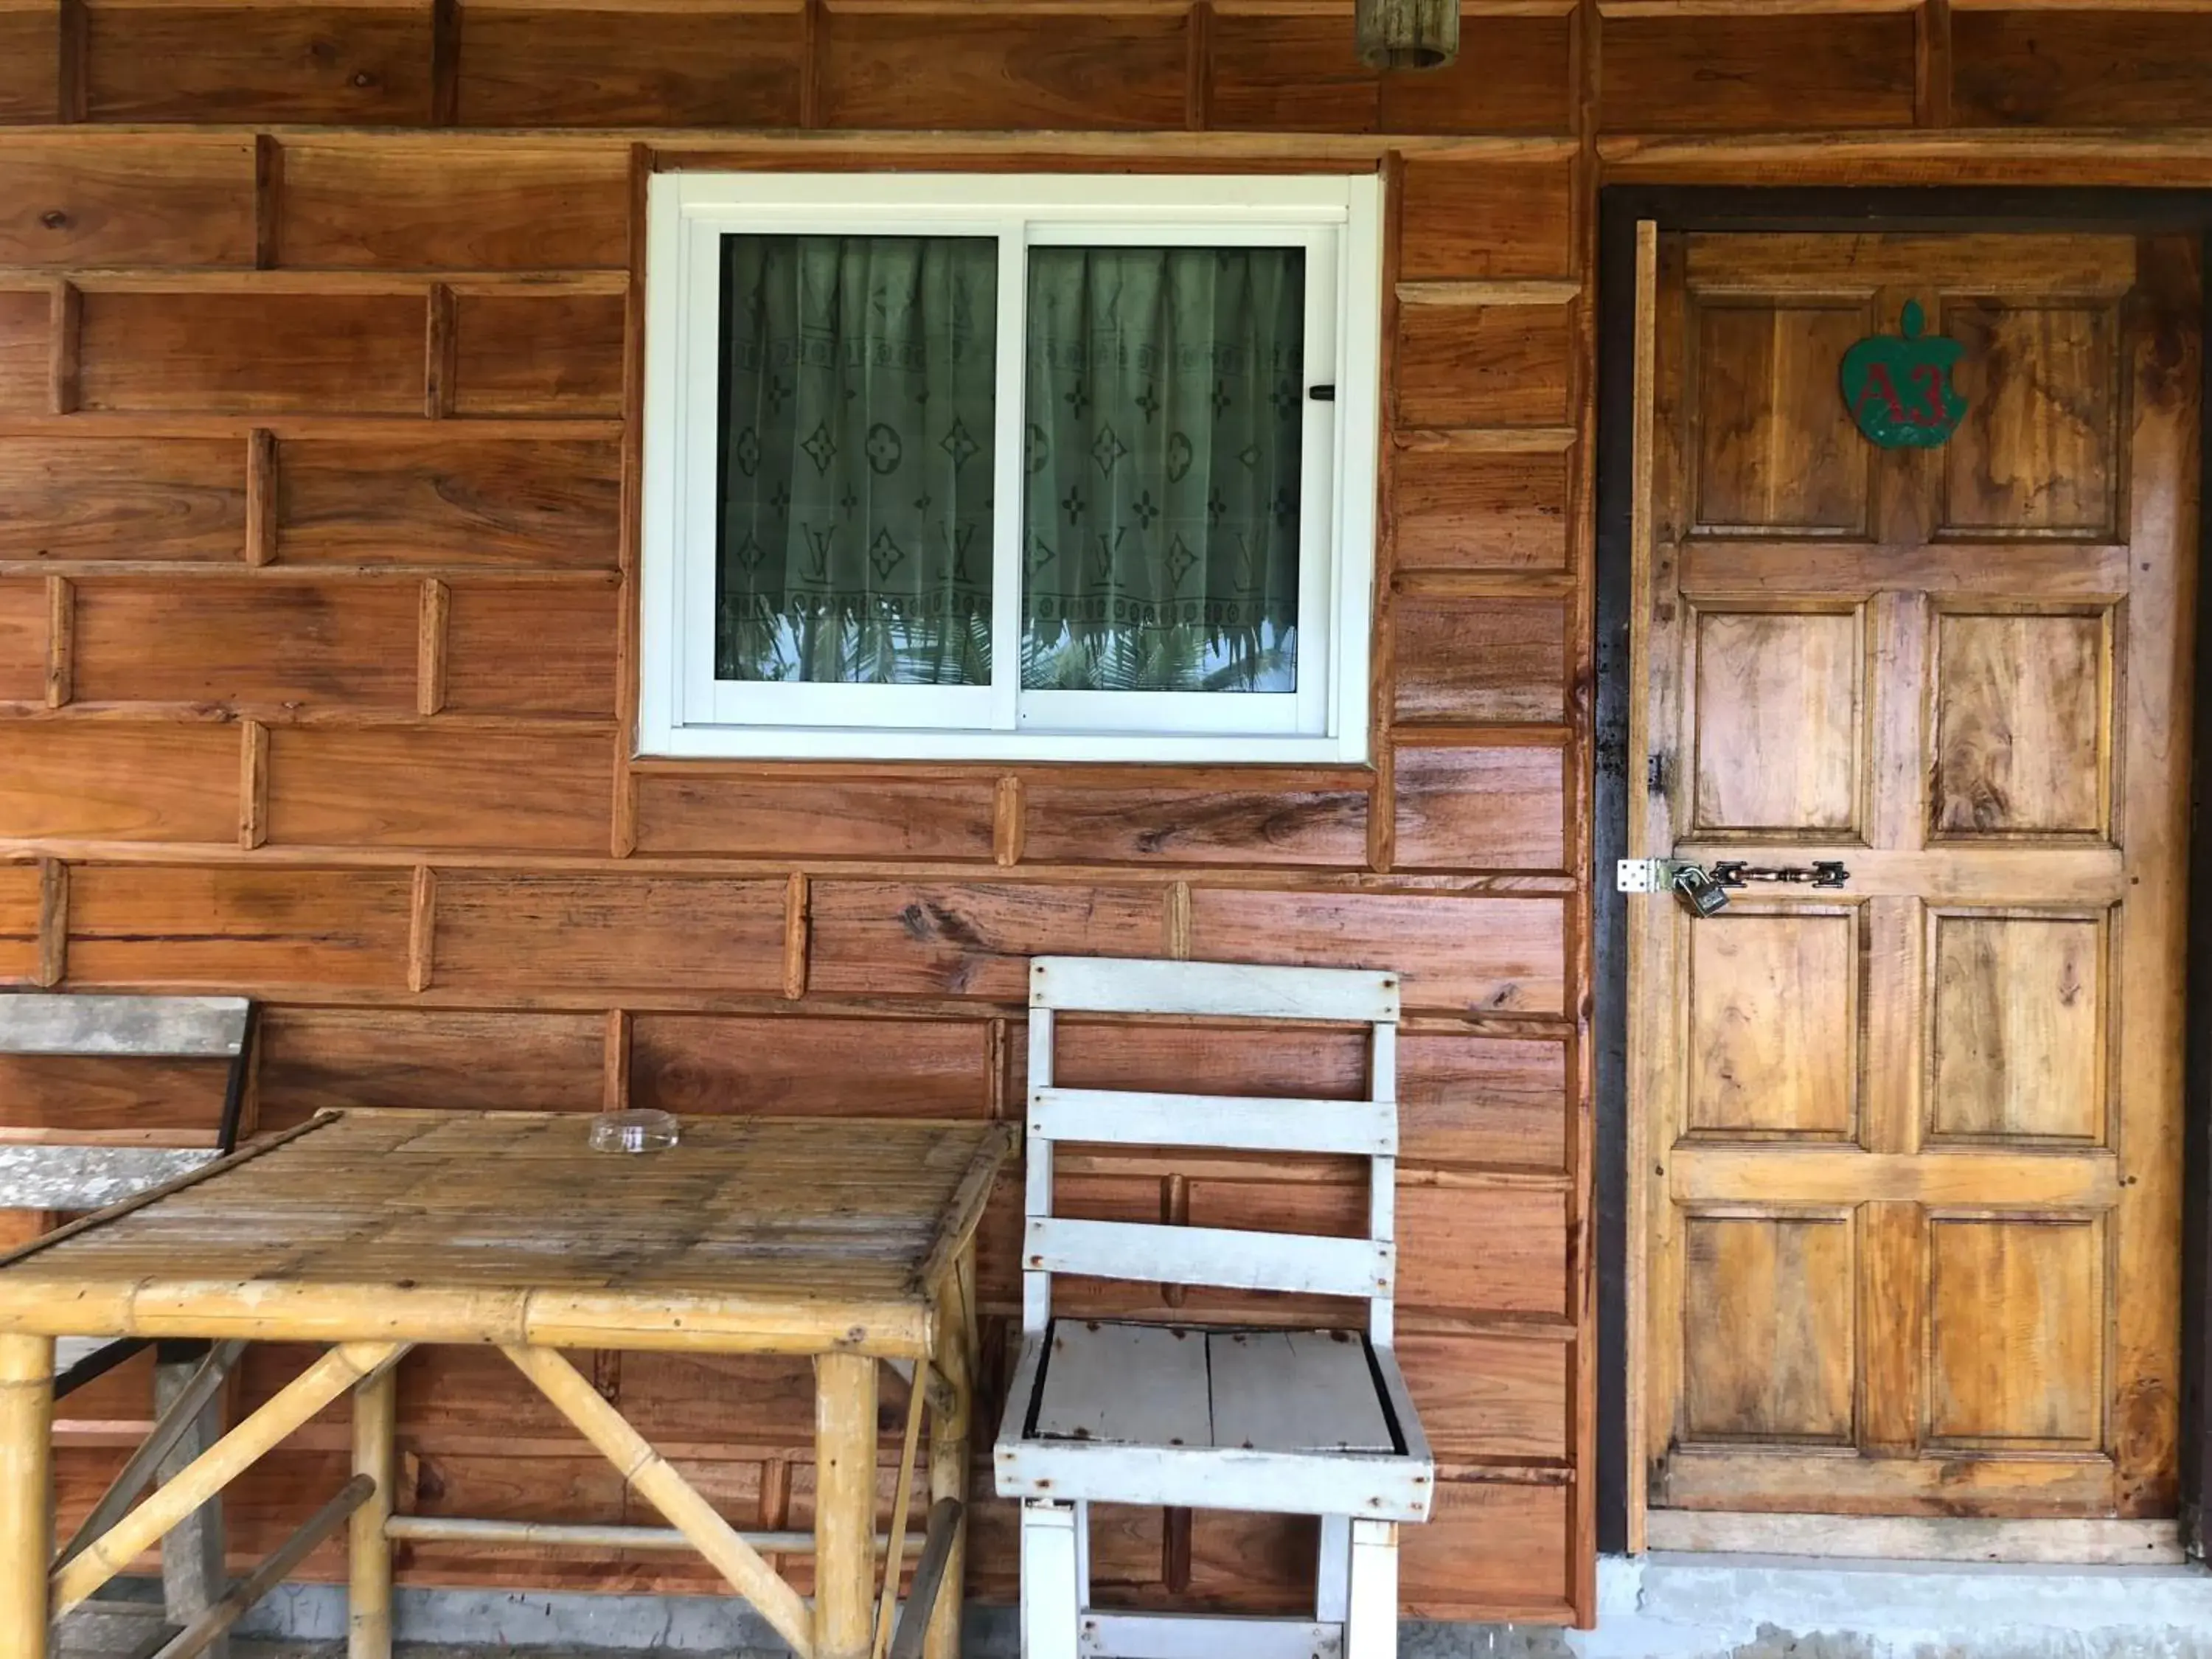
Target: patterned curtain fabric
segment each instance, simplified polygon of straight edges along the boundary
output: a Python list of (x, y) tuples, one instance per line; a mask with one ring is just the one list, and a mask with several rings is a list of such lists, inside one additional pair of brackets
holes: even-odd
[(739, 235), (724, 238), (720, 540), (716, 628), (717, 677), (724, 679), (926, 684), (987, 684), (990, 678), (997, 245), (988, 238)]
[(1294, 690), (1304, 382), (1304, 252), (1292, 247), (1031, 247), (1029, 270), (1023, 684), (1036, 689), (1225, 691)]

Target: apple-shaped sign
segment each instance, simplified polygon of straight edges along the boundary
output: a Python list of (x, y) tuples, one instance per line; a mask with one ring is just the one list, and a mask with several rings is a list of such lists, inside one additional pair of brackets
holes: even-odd
[(1867, 438), (1881, 447), (1933, 448), (1950, 439), (1966, 411), (1966, 401), (1952, 383), (1952, 372), (1964, 349), (1960, 342), (1939, 335), (1925, 335), (1923, 311), (1917, 301), (1908, 301), (1902, 312), (1900, 336), (1872, 336), (1854, 344), (1843, 357), (1841, 390), (1856, 425)]

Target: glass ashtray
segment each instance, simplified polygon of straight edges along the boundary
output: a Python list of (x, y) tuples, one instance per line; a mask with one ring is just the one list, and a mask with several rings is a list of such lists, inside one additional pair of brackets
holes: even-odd
[(589, 1144), (593, 1151), (637, 1154), (672, 1148), (679, 1143), (678, 1121), (669, 1113), (655, 1109), (630, 1109), (599, 1114), (591, 1120)]

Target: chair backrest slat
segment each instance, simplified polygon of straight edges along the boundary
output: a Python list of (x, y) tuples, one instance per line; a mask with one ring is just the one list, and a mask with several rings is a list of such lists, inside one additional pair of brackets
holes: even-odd
[(25, 993), (0, 996), (0, 1054), (86, 1057), (108, 1056), (178, 1059), (236, 1059), (244, 1048), (250, 1002), (245, 998), (115, 995)]
[(1398, 1147), (1397, 1112), (1390, 1103), (1046, 1088), (1032, 1091), (1027, 1132), (1045, 1139), (1132, 1146), (1254, 1151), (1280, 1151), (1359, 1156), (1394, 1156)]
[(125, 1145), (88, 1131), (71, 1141), (67, 1127), (44, 1129), (36, 1138), (0, 1143), (0, 1207), (34, 1210), (91, 1210), (122, 1200), (220, 1157), (235, 1144), (254, 1020), (252, 1001), (244, 997), (135, 995), (24, 993), (0, 995), (0, 1054), (63, 1058), (227, 1061), (228, 1071), (221, 1114), (204, 1149)]
[[(1389, 971), (1298, 968), (1178, 960), (1037, 957), (1031, 965), (1024, 1329), (1040, 1333), (1050, 1321), (1053, 1274), (1366, 1298), (1370, 1337), (1388, 1342), (1395, 1291), (1395, 1036), (1400, 1012), (1399, 975)], [(1352, 1238), (1092, 1220), (1054, 1216), (1054, 1148), (1059, 1141), (1365, 1157), (1370, 1169), (1369, 1236)], [(1054, 1020), (1060, 1012), (1278, 1022), (1354, 1024), (1371, 1028), (1367, 1100), (1341, 1101), (1060, 1087), (1054, 1079)]]

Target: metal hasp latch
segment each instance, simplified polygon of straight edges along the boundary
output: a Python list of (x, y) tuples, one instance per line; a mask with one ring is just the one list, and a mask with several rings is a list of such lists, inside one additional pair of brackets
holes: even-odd
[(1849, 871), (1840, 861), (1823, 860), (1808, 866), (1755, 866), (1741, 861), (1716, 863), (1711, 872), (1711, 878), (1723, 888), (1738, 888), (1753, 883), (1807, 885), (1817, 889), (1841, 889), (1848, 884)]
[(1615, 889), (1623, 893), (1655, 893), (1670, 890), (1690, 915), (1701, 918), (1715, 915), (1728, 906), (1729, 891), (1755, 883), (1802, 885), (1817, 889), (1838, 889), (1848, 884), (1849, 872), (1840, 861), (1818, 861), (1809, 866), (1753, 866), (1743, 861), (1717, 862), (1710, 871), (1696, 864), (1662, 859), (1618, 860)]

